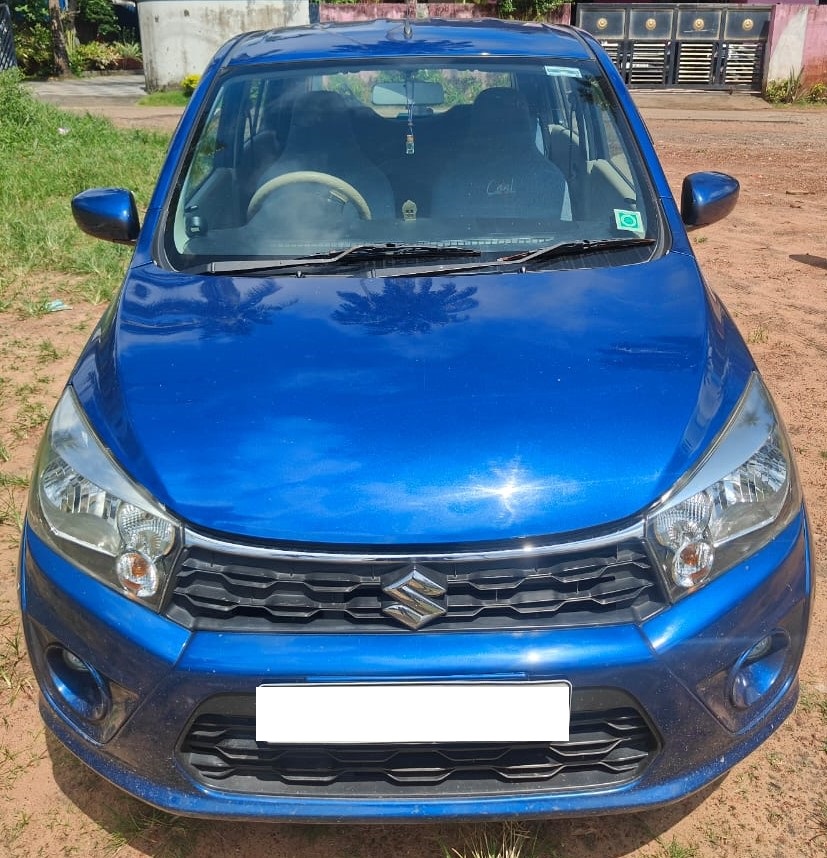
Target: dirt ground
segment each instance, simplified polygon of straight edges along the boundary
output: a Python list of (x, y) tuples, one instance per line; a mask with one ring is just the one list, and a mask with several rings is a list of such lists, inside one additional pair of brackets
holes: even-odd
[[(814, 531), (819, 586), (808, 646), (801, 670), (803, 693), (799, 708), (771, 739), (713, 788), (667, 809), (633, 815), (545, 822), (512, 829), (488, 829), (493, 836), (536, 838), (536, 854), (550, 858), (690, 858), (696, 856), (791, 858), (827, 855), (827, 436), (823, 425), (827, 410), (827, 111), (766, 110), (723, 118), (719, 111), (677, 118), (654, 110), (647, 122), (676, 192), (684, 174), (711, 168), (735, 174), (742, 182), (742, 195), (736, 211), (722, 223), (693, 234), (693, 242), (709, 283), (731, 310), (776, 398), (793, 438)], [(19, 478), (27, 476), (44, 419), (102, 307), (79, 306), (54, 314), (23, 319), (0, 312), (0, 738), (0, 856), (244, 856), (248, 858), (317, 858), (339, 856), (420, 858), (453, 855), (472, 857), (473, 828), (453, 825), (375, 826), (251, 825), (183, 820), (152, 811), (93, 775), (46, 735), (38, 715), (36, 695), (19, 630), (15, 593), (16, 548), (25, 491)], [(148, 126), (147, 111), (117, 109), (117, 122)]]

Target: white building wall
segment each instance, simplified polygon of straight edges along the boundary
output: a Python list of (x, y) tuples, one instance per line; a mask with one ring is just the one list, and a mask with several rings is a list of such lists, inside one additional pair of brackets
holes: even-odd
[(804, 48), (807, 30), (808, 6), (788, 10), (791, 14), (787, 14), (788, 9), (776, 7), (773, 25), (774, 30), (766, 77), (767, 81), (782, 81), (803, 71), (804, 59)]
[(186, 75), (201, 73), (217, 49), (230, 38), (242, 32), (305, 24), (309, 23), (308, 0), (137, 0), (142, 45), (144, 69), (147, 91), (153, 91), (178, 85)]

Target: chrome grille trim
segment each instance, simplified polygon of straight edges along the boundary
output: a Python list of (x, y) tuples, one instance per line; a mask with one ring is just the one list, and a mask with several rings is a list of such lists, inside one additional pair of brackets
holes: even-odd
[(272, 548), (218, 539), (187, 529), (184, 538), (185, 547), (192, 547), (254, 559), (297, 560), (312, 562), (352, 563), (357, 564), (388, 562), (458, 562), (513, 559), (601, 550), (632, 539), (642, 540), (644, 536), (644, 524), (640, 521), (629, 527), (598, 537), (560, 542), (542, 542), (535, 544), (530, 540), (524, 540), (522, 547), (450, 552), (400, 552), (375, 550), (370, 552), (360, 551), (320, 551)]

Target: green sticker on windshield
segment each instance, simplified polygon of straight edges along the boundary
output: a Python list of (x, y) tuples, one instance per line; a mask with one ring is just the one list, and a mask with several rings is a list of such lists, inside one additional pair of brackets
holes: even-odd
[(615, 222), (617, 230), (630, 231), (642, 237), (645, 233), (642, 220), (641, 213), (636, 211), (626, 210), (614, 209)]

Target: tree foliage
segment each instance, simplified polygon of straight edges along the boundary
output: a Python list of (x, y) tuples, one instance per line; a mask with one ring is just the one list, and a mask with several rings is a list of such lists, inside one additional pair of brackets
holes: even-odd
[(567, 0), (499, 0), (498, 7), (499, 12), (502, 17), (523, 20), (543, 20), (563, 6)]

